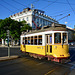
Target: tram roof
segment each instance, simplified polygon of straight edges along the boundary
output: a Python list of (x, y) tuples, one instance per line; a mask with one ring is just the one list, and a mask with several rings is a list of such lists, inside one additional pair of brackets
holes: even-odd
[(38, 32), (51, 31), (67, 31), (67, 29), (63, 27), (48, 27), (48, 28), (37, 30), (33, 30), (29, 32), (27, 32), (27, 34), (38, 33)]

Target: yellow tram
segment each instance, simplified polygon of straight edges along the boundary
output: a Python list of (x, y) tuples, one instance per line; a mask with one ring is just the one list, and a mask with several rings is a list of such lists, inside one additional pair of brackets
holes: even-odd
[(41, 59), (44, 58), (49, 58), (47, 59), (53, 61), (58, 62), (62, 62), (63, 59), (67, 59), (70, 55), (69, 53), (68, 38), (68, 33), (66, 29), (67, 28), (61, 27), (50, 27), (45, 29), (39, 30), (34, 31), (30, 32), (25, 33), (27, 34), (21, 35), (21, 51), (27, 53), (32, 57)]

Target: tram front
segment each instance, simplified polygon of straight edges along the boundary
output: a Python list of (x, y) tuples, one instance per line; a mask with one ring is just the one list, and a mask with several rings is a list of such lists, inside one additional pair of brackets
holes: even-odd
[[(69, 51), (68, 38), (68, 32), (66, 31), (61, 31), (57, 32), (53, 32), (52, 34), (48, 35), (46, 39), (48, 40), (48, 44), (47, 42), (46, 47), (47, 52), (48, 60), (59, 62), (60, 62), (65, 59), (66, 59), (70, 56)], [(52, 37), (52, 39), (50, 38)], [(50, 41), (52, 40), (52, 42)], [(51, 36), (51, 35), (52, 35), (52, 36)]]

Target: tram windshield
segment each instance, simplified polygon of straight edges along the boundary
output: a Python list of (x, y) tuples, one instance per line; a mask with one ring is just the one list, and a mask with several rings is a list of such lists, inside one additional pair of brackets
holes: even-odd
[(63, 44), (66, 43), (67, 43), (67, 33), (63, 33)]

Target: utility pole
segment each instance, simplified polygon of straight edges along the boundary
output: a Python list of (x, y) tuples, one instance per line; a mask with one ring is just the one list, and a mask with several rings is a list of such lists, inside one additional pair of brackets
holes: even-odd
[(7, 34), (8, 40), (8, 57), (10, 57), (10, 52), (9, 41), (9, 30), (7, 30)]
[(34, 7), (33, 4), (31, 4), (31, 8), (33, 11)]

